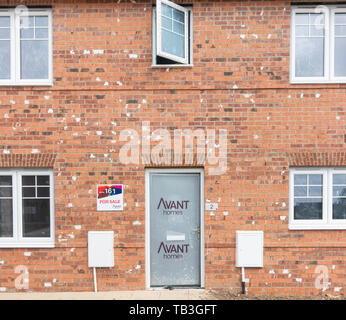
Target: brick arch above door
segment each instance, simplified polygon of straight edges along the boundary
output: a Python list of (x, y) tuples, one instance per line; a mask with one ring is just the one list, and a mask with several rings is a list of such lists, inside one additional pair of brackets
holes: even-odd
[(321, 152), (287, 152), (287, 158), (290, 166), (295, 167), (320, 167), (325, 166), (323, 167), (334, 166), (346, 166), (346, 152), (335, 151)]
[(55, 162), (58, 154), (45, 153), (40, 154), (0, 154), (0, 168), (43, 168), (54, 167)]

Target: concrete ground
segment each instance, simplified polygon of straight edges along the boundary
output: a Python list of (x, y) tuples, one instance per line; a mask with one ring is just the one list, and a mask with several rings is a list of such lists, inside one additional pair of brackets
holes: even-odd
[(214, 299), (210, 295), (207, 290), (199, 289), (175, 289), (173, 290), (148, 290), (126, 291), (96, 292), (36, 292), (14, 293), (0, 293), (0, 300), (199, 300)]
[(135, 300), (216, 300), (346, 300), (346, 296), (342, 294), (337, 296), (333, 296), (328, 294), (323, 295), (311, 296), (258, 296), (237, 294), (226, 292), (218, 292), (201, 289), (183, 289), (165, 290), (161, 289), (159, 290), (146, 290), (126, 291), (94, 292), (44, 292), (0, 293), (0, 301), (3, 300)]

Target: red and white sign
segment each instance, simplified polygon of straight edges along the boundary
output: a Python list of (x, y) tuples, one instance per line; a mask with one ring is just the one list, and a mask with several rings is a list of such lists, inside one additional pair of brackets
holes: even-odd
[(122, 211), (123, 209), (123, 185), (113, 184), (115, 185), (98, 185), (97, 188), (97, 211)]

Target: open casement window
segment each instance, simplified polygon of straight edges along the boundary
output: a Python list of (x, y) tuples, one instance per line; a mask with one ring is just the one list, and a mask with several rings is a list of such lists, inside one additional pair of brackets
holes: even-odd
[[(156, 4), (155, 23), (155, 53), (157, 59), (161, 59), (165, 62), (160, 64), (178, 64), (188, 65), (190, 62), (189, 55), (190, 57), (190, 38), (189, 34), (190, 20), (189, 14), (190, 10), (167, 0), (157, 0)], [(156, 60), (153, 64), (159, 64)]]
[(314, 7), (310, 6), (302, 7), (293, 7), (291, 15), (291, 65), (290, 70), (292, 83), (346, 83), (346, 7), (327, 5)]
[(5, 169), (0, 171), (0, 247), (4, 248), (21, 247), (54, 247), (54, 215), (53, 178), (53, 174), (51, 170), (17, 170)]
[(289, 228), (306, 230), (311, 229), (346, 229), (346, 169), (334, 168), (292, 168), (290, 171), (290, 211)]
[(0, 85), (51, 85), (52, 79), (52, 40), (51, 9), (30, 9), (26, 11), (22, 11), (14, 9), (0, 9)]

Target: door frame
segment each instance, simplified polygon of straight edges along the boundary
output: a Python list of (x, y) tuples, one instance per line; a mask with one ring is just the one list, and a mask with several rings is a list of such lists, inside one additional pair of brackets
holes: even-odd
[(201, 168), (166, 168), (162, 169), (146, 169), (145, 174), (145, 258), (146, 280), (146, 288), (151, 290), (160, 289), (164, 287), (154, 288), (150, 286), (150, 174), (153, 173), (196, 173), (200, 174), (200, 287), (195, 287), (199, 289), (204, 288), (205, 284), (204, 280), (205, 272), (205, 265), (204, 242), (204, 170)]

